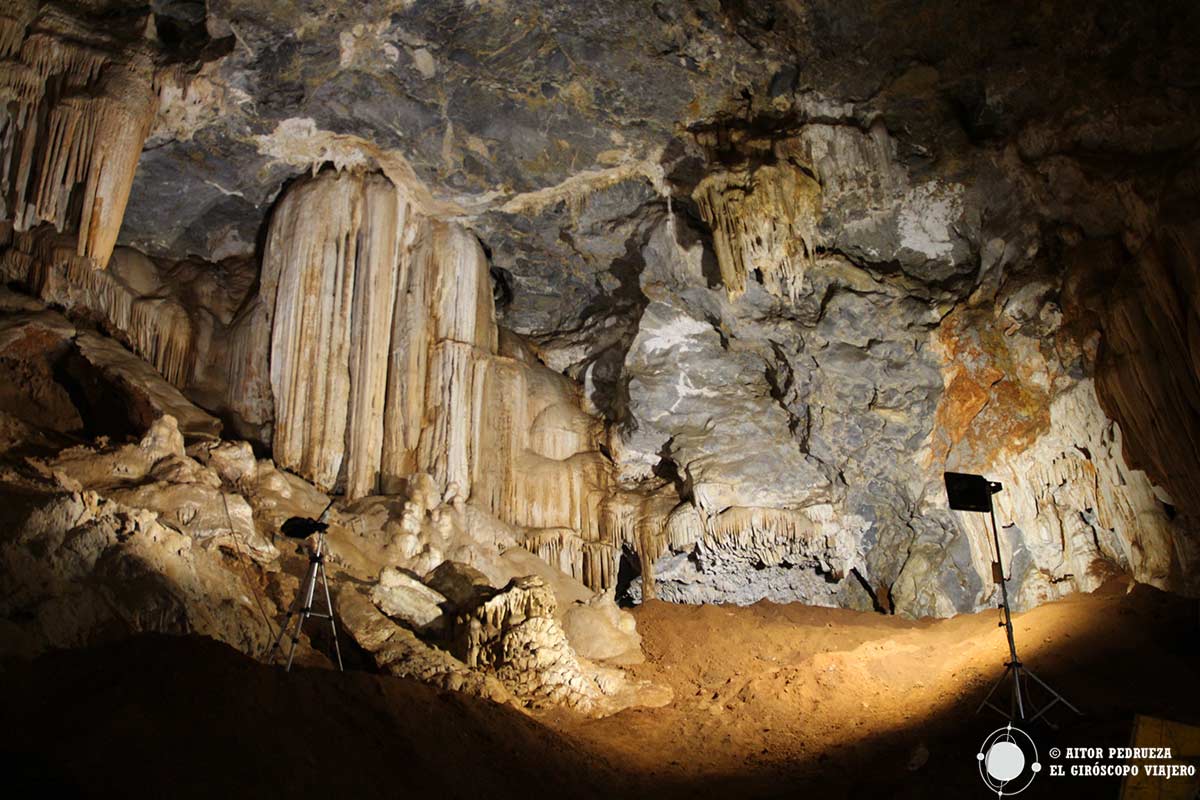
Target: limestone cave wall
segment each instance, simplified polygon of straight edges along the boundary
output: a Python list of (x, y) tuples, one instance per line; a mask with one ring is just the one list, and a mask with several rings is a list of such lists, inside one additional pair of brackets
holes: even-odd
[[(1174, 31), (1102, 8), (1047, 11), (1043, 34), (1024, 31), (1021, 8), (997, 13), (997, 36), (981, 41), (969, 14), (938, 3), (939, 39), (968, 45), (924, 53), (905, 35), (917, 10), (901, 2), (881, 18), (819, 2), (748, 8), (698, 1), (651, 9), (612, 0), (579, 11), (533, 2), (467, 11), (436, 2), (389, 10), (372, 1), (333, 16), (318, 3), (206, 3), (197, 26), (173, 4), (8, 2), (0, 6), (0, 183), (4, 280), (118, 341), (203, 411), (187, 436), (246, 438), (277, 466), (348, 502), (419, 495), (422, 515), (439, 505), (479, 509), (513, 531), (514, 542), (597, 591), (689, 602), (801, 601), (923, 616), (975, 611), (997, 600), (984, 521), (948, 511), (940, 480), (943, 470), (982, 472), (1001, 481), (1002, 546), (1020, 608), (1096, 587), (1116, 573), (1176, 591), (1196, 591), (1200, 450), (1200, 266), (1196, 224), (1196, 65)], [(418, 522), (377, 531), (428, 573), (444, 555)], [(1109, 81), (1090, 81), (1073, 62), (1100, 38)], [(847, 54), (869, 38), (881, 57), (865, 66)]]

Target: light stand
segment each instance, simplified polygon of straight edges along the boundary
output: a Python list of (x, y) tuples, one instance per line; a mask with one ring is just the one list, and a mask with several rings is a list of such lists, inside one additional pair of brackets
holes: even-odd
[[(992, 500), (992, 495), (1002, 490), (1002, 485), (978, 475), (946, 472), (945, 481), (951, 508), (959, 511), (986, 512), (990, 515), (996, 557), (997, 579), (1000, 584), (1003, 621), (1000, 625), (1005, 627), (1010, 654), (1004, 672), (977, 709), (978, 714), (986, 705), (1011, 720), (1035, 721), (1040, 718), (1056, 704), (1061, 703), (1079, 716), (1083, 713), (1030, 670), (1023, 665), (1017, 653), (999, 537)], [(1005, 710), (993, 702), (993, 697), (1004, 682), (1011, 677), (1012, 691), (1009, 710)], [(1029, 691), (1030, 678), (1051, 695), (1050, 701), (1038, 708)], [(1027, 717), (1027, 709), (1034, 714)]]
[[(276, 651), (281, 649), (281, 643), (295, 616), (296, 621), (285, 669), (289, 673), (304, 624), (309, 618), (328, 619), (330, 623), (339, 670), (344, 671), (325, 567), (326, 524), (324, 520), (332, 505), (332, 500), (318, 520), (294, 517), (283, 524), (282, 531), (290, 538), (308, 538), (314, 531), (317, 535), (315, 547), (309, 552), (309, 565), (305, 581), (298, 592), (285, 621), (267, 657), (268, 664), (273, 661)], [(321, 581), (326, 602), (326, 612), (313, 611), (313, 602), (318, 576)]]

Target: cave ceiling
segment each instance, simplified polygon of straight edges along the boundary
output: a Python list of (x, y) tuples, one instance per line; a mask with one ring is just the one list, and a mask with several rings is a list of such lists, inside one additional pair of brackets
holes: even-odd
[(887, 136), (891, 163), (913, 187), (940, 180), (963, 191), (949, 257), (903, 253), (896, 219), (866, 219), (853, 197), (827, 210), (818, 245), (876, 271), (903, 270), (949, 291), (968, 291), (989, 241), (998, 238), (1027, 252), (1050, 243), (1060, 225), (1093, 237), (1120, 236), (1126, 214), (1115, 194), (1086, 188), (1115, 180), (1133, 183), (1146, 203), (1190, 188), (1200, 62), (1191, 41), (1197, 10), (1189, 3), (1160, 3), (1151, 11), (1136, 3), (786, 2), (391, 2), (216, 2), (151, 4), (165, 41), (193, 83), (188, 98), (153, 131), (139, 165), (120, 240), (156, 256), (217, 258), (254, 249), (272, 202), (286, 182), (325, 159), (335, 163), (373, 162), (476, 230), (508, 282), (507, 324), (525, 333), (565, 332), (631, 306), (626, 252), (642, 246), (650, 219), (672, 198), (697, 219), (690, 194), (714, 163), (757, 158), (753, 142), (794, 136), (809, 126), (834, 126)]

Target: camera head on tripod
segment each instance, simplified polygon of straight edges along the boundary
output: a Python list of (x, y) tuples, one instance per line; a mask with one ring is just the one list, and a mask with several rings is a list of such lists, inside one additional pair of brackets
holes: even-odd
[(335, 501), (331, 500), (317, 519), (297, 516), (291, 517), (281, 525), (281, 531), (287, 538), (300, 539), (306, 539), (314, 533), (323, 533), (330, 527), (326, 521)]
[(324, 532), (328, 527), (328, 523), (309, 518), (296, 516), (288, 519), (281, 525), (281, 531), (286, 537), (296, 539), (306, 539), (314, 533)]

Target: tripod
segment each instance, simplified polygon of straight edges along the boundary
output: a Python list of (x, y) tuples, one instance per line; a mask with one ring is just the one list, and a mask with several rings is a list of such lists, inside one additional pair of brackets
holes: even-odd
[[(1002, 596), (1001, 606), (1004, 620), (1000, 625), (1005, 626), (1011, 658), (1005, 664), (1005, 671), (977, 709), (977, 713), (987, 706), (1007, 717), (1010, 721), (1018, 719), (1032, 722), (1043, 716), (1051, 707), (1060, 702), (1081, 717), (1083, 713), (1035, 674), (1024, 666), (1017, 654), (997, 526), (989, 495), (987, 506), (990, 515)], [(1010, 677), (1012, 681), (1012, 693), (1008, 712), (991, 700), (1004, 681)], [(1029, 679), (1033, 680), (1052, 696), (1050, 701), (1038, 709), (1029, 693)], [(1000, 483), (991, 483), (992, 494), (1000, 490)], [(1031, 718), (1026, 716), (1026, 706), (1035, 712)], [(1022, 685), (1024, 680), (1024, 693)]]
[[(316, 529), (317, 535), (316, 547), (309, 553), (309, 565), (306, 578), (268, 655), (267, 662), (273, 661), (276, 651), (281, 649), (281, 641), (291, 625), (294, 616), (296, 619), (295, 631), (292, 636), (285, 671), (290, 670), (302, 629), (308, 618), (328, 619), (331, 627), (339, 669), (344, 671), (325, 567), (325, 523), (307, 521)], [(313, 602), (318, 576), (321, 581), (326, 602), (326, 612), (313, 612)]]

